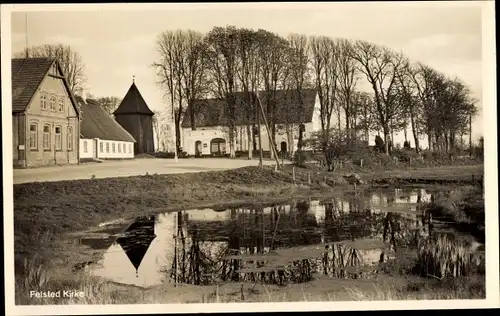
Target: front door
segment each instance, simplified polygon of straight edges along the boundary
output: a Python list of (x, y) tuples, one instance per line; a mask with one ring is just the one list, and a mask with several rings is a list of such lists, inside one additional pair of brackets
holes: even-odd
[(195, 144), (195, 157), (200, 157), (202, 154), (202, 142), (200, 141), (196, 141)]

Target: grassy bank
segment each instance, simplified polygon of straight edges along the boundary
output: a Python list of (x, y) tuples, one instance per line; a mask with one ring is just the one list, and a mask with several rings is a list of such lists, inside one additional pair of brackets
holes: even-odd
[[(14, 221), (17, 292), (26, 294), (27, 289), (39, 288), (43, 289), (82, 288), (88, 300), (94, 300), (98, 303), (118, 302), (144, 302), (144, 295), (148, 295), (148, 300), (155, 300), (155, 292), (148, 294), (139, 289), (123, 287), (93, 279), (76, 277), (70, 270), (74, 263), (89, 259), (89, 253), (70, 238), (66, 238), (66, 234), (88, 229), (100, 223), (118, 218), (125, 218), (160, 210), (211, 207), (227, 203), (258, 201), (262, 203), (305, 196), (330, 194), (336, 191), (348, 189), (341, 173), (327, 173), (314, 169), (293, 168), (289, 166), (280, 172), (274, 172), (273, 168), (250, 167), (227, 171), (170, 175), (149, 175), (133, 177), (19, 184), (14, 186)], [(443, 167), (432, 169), (409, 169), (404, 171), (410, 177), (425, 174), (440, 175), (444, 178), (457, 173), (457, 169)], [(180, 289), (188, 291), (188, 287), (183, 286), (170, 291), (168, 295), (160, 295), (164, 300), (173, 291), (181, 291), (178, 296), (171, 297), (184, 301), (210, 301), (209, 296), (199, 298), (199, 291), (195, 290), (197, 297), (186, 299)], [(482, 170), (482, 166), (464, 166), (461, 174), (468, 178)], [(402, 284), (391, 285), (391, 293), (405, 293)], [(361, 174), (364, 180), (377, 179), (380, 175), (374, 172)], [(301, 292), (296, 288), (288, 300), (294, 300)], [(283, 290), (277, 289), (275, 295), (282, 295)], [(354, 284), (348, 284), (356, 294)], [(163, 287), (154, 291), (166, 291)], [(269, 296), (262, 291), (261, 296)], [(253, 296), (249, 291), (247, 297)]]

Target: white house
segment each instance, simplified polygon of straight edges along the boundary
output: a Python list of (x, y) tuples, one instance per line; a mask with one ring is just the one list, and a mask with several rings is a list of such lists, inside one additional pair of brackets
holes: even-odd
[[(203, 99), (195, 101), (188, 106), (181, 124), (182, 131), (181, 136), (181, 145), (188, 155), (199, 156), (219, 156), (229, 153), (229, 138), (227, 130), (227, 117), (225, 109), (225, 101), (220, 99)], [(279, 152), (292, 152), (296, 150), (299, 136), (299, 127), (302, 126), (304, 140), (310, 137), (312, 133), (321, 129), (319, 97), (314, 89), (306, 89), (301, 92), (302, 106), (297, 91), (290, 91), (278, 90), (276, 100), (276, 120), (277, 125), (276, 136), (276, 146)], [(257, 108), (251, 108), (244, 100), (244, 94), (239, 92), (235, 94), (236, 104), (235, 123), (236, 127), (235, 142), (235, 151), (241, 151), (248, 152), (249, 148), (247, 129), (247, 124), (254, 125), (251, 129), (251, 149), (258, 150), (258, 140), (256, 112)], [(261, 127), (262, 147), (263, 151), (270, 151), (270, 141), (264, 122), (261, 118)], [(195, 129), (191, 129), (190, 106), (195, 106)], [(259, 97), (265, 112), (267, 114), (267, 104), (264, 92), (259, 92)]]
[(113, 117), (109, 114), (95, 101), (76, 96), (76, 99), (79, 105), (82, 119), (80, 129), (80, 138), (79, 142), (80, 160), (105, 159), (130, 159), (134, 158), (134, 147), (135, 139), (122, 127), (117, 123)]

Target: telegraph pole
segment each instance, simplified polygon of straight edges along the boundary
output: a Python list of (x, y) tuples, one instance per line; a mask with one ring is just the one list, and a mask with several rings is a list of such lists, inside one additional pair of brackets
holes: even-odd
[(177, 133), (176, 126), (175, 113), (175, 109), (173, 100), (173, 96), (172, 98), (172, 118), (173, 126), (174, 144), (174, 157), (175, 163), (178, 163), (177, 144)]
[[(261, 116), (260, 111), (257, 111), (257, 122), (258, 130), (259, 148), (259, 166), (262, 167), (263, 165), (263, 153), (262, 149), (261, 132), (261, 125), (260, 118)], [(256, 99), (256, 95), (254, 93), (254, 100)]]
[(29, 58), (29, 54), (28, 37), (28, 21), (27, 14), (25, 14), (25, 32), (26, 48), (26, 58)]

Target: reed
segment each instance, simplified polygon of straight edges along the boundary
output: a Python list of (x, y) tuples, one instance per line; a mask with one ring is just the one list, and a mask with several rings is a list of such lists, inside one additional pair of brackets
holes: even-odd
[(478, 271), (483, 263), (480, 257), (472, 252), (469, 245), (462, 241), (455, 239), (444, 233), (436, 238), (425, 239), (420, 242), (418, 247), (416, 268), (418, 273), (422, 276), (428, 276), (440, 279), (451, 277), (459, 277), (466, 276)]

